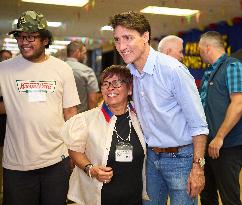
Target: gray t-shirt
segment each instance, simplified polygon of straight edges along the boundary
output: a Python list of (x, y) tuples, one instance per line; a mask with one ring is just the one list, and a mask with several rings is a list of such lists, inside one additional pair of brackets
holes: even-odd
[(89, 110), (88, 109), (88, 93), (97, 92), (99, 91), (98, 82), (94, 72), (91, 68), (79, 62), (74, 58), (67, 58), (67, 59), (66, 63), (72, 67), (73, 72), (75, 79), (78, 92), (81, 104), (78, 105), (77, 108), (78, 113)]

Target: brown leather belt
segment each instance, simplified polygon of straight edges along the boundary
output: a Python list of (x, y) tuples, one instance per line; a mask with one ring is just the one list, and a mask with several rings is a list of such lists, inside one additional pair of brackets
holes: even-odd
[(153, 152), (154, 151), (156, 154), (163, 153), (178, 153), (180, 147), (181, 148), (189, 145), (182, 145), (184, 146), (172, 147), (165, 148), (153, 147), (151, 148)]

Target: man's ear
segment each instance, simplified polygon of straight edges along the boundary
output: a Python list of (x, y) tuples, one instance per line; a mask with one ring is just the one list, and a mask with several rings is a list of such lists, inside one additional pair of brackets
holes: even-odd
[(147, 44), (149, 41), (149, 32), (147, 30), (146, 33), (145, 31), (143, 35), (142, 35), (144, 39), (144, 40)]
[(43, 42), (45, 46), (48, 45), (49, 41), (48, 37), (47, 39), (46, 37), (43, 41)]
[(128, 95), (130, 95), (131, 97), (132, 93), (133, 88), (131, 84), (130, 87), (128, 89)]
[(171, 53), (172, 49), (171, 48), (167, 48), (169, 49), (166, 49), (165, 54), (168, 55)]

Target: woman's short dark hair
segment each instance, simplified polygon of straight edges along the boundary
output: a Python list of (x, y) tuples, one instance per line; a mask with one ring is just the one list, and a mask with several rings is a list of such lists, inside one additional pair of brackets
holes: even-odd
[(125, 66), (119, 65), (113, 65), (109, 67), (108, 67), (104, 70), (103, 71), (100, 76), (100, 84), (102, 85), (103, 82), (105, 78), (109, 77), (110, 78), (114, 76), (114, 75), (118, 76), (120, 80), (123, 80), (130, 88), (132, 85), (132, 81), (133, 79), (129, 69)]

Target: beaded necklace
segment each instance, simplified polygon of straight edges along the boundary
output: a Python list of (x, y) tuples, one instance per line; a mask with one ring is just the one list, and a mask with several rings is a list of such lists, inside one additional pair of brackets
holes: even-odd
[(125, 139), (119, 135), (117, 131), (116, 126), (114, 126), (114, 131), (117, 137), (118, 142), (123, 141), (123, 142), (127, 141), (130, 142), (131, 130), (131, 125), (130, 112), (128, 107), (128, 110), (129, 114), (127, 118), (129, 123), (129, 133), (127, 138)]

